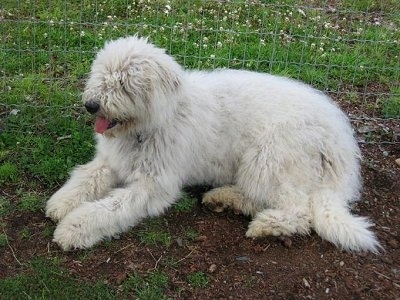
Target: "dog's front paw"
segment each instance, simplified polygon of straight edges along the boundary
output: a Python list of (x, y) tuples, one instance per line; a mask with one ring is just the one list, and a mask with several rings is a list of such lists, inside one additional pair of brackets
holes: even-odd
[(72, 201), (62, 197), (62, 195), (58, 193), (56, 193), (47, 201), (46, 206), (46, 217), (48, 217), (57, 222), (61, 220), (74, 208), (71, 204)]
[(98, 233), (95, 229), (90, 230), (88, 222), (79, 218), (75, 218), (68, 216), (61, 221), (54, 232), (53, 242), (57, 243), (64, 251), (75, 249), (83, 249), (88, 248), (101, 241), (103, 236)]
[(46, 206), (46, 216), (57, 222), (62, 220), (66, 215), (78, 206), (84, 202), (87, 197), (82, 192), (74, 190), (66, 189), (68, 188), (64, 187), (59, 190), (47, 201)]

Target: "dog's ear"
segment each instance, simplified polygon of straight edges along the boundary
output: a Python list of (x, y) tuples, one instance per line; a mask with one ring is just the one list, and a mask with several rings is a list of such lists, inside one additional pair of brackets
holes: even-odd
[(127, 73), (121, 81), (121, 85), (128, 91), (134, 94), (144, 96), (150, 96), (151, 92), (167, 94), (174, 92), (181, 86), (181, 78), (179, 65), (175, 66), (169, 62), (165, 63), (149, 59), (136, 59), (131, 62)]
[(159, 83), (165, 90), (166, 91), (175, 92), (178, 87), (179, 89), (179, 87), (181, 83), (181, 77), (176, 70), (169, 66), (163, 65), (164, 64), (158, 62), (154, 62), (156, 66), (155, 65), (154, 69), (158, 74), (157, 78)]

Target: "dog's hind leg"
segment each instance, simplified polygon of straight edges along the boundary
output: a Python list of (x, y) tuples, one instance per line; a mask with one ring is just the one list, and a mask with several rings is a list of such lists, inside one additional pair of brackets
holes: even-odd
[(295, 191), (291, 189), (285, 190), (285, 187), (282, 187), (279, 196), (280, 199), (277, 205), (272, 208), (268, 208), (261, 211), (256, 214), (253, 220), (249, 225), (248, 231), (246, 233), (246, 237), (260, 237), (269, 235), (276, 236), (284, 235), (289, 236), (293, 234), (309, 234), (311, 227), (311, 218), (308, 198), (307, 195), (299, 191)]
[(226, 186), (215, 188), (211, 190), (204, 194), (202, 202), (205, 205), (211, 210), (218, 213), (228, 209), (232, 210), (236, 213), (241, 213), (245, 215), (254, 215), (257, 210), (254, 206), (252, 202), (244, 196), (241, 190), (236, 186)]

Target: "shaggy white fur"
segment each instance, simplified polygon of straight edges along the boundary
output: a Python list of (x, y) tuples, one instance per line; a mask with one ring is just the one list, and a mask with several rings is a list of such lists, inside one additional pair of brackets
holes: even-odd
[(87, 110), (96, 115), (97, 153), (93, 161), (74, 170), (70, 180), (47, 201), (46, 215), (59, 223), (54, 233), (54, 239), (64, 250), (90, 247), (105, 238), (115, 236), (135, 225), (147, 216), (159, 215), (178, 199), (183, 185), (206, 184), (218, 187), (205, 195), (202, 201), (216, 212), (228, 208), (253, 216), (246, 235), (250, 237), (277, 235), (308, 234), (312, 228), (323, 238), (346, 250), (378, 252), (380, 245), (369, 228), (372, 224), (365, 218), (351, 215), (348, 204), (359, 199), (360, 183), (359, 150), (347, 117), (328, 97), (306, 85), (290, 79), (254, 72), (231, 70), (219, 70), (211, 72), (185, 71), (163, 50), (136, 36), (111, 41), (97, 54), (82, 98)]

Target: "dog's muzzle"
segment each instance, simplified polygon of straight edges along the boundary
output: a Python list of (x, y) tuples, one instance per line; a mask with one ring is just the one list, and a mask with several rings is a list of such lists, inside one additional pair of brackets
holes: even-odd
[(85, 102), (85, 107), (88, 112), (92, 114), (97, 113), (100, 107), (100, 105), (99, 104), (92, 100), (89, 100)]

